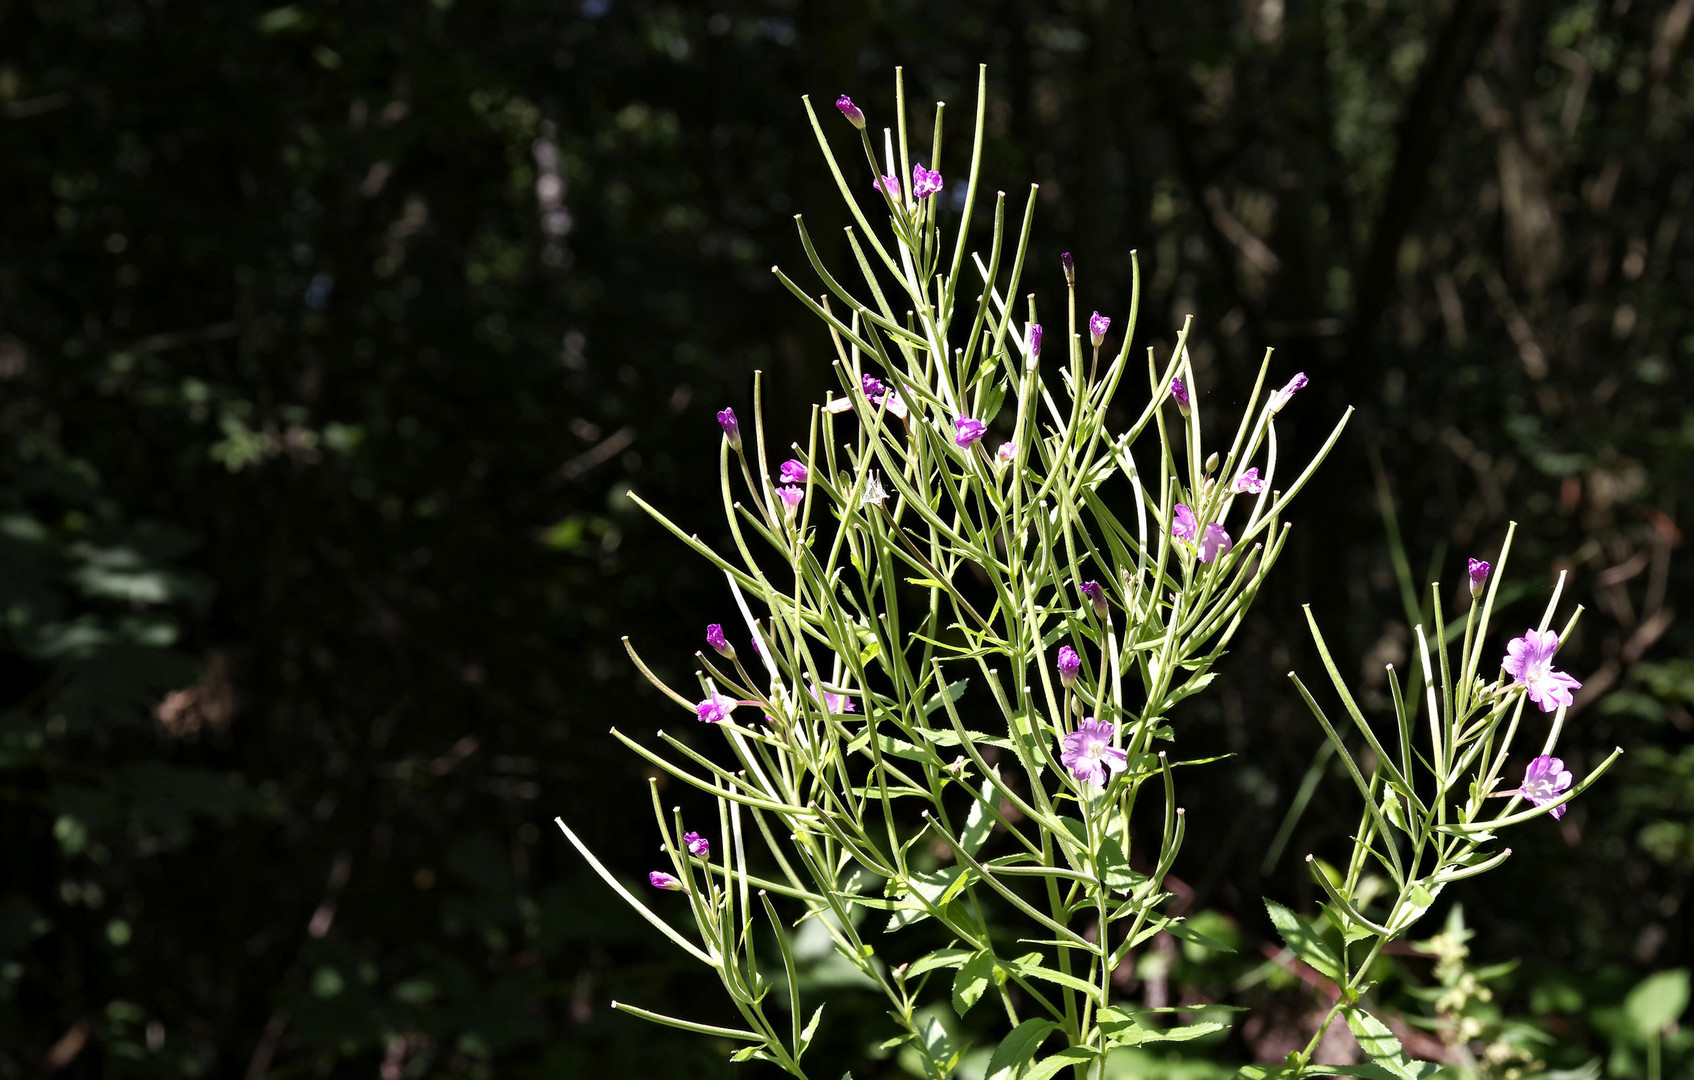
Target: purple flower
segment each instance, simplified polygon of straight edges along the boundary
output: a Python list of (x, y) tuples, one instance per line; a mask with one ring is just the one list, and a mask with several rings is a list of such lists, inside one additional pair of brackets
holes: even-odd
[(1099, 617), (1104, 618), (1107, 613), (1107, 602), (1103, 588), (1098, 581), (1086, 581), (1080, 586), (1080, 590), (1084, 596), (1090, 603), (1095, 613)]
[(966, 417), (961, 417), (956, 420), (956, 433), (954, 441), (960, 448), (967, 448), (983, 437), (987, 429), (987, 425), (982, 421)]
[(1016, 452), (1016, 444), (1012, 440), (1001, 444), (997, 451), (997, 457), (1000, 462), (1010, 462), (1014, 459)]
[(1206, 525), (1199, 547), (1198, 556), (1200, 561), (1209, 563), (1223, 555), (1227, 555), (1232, 548), (1233, 542), (1228, 533), (1218, 524), (1214, 522)]
[(1170, 385), (1171, 395), (1178, 407), (1181, 414), (1185, 417), (1189, 416), (1191, 402), (1189, 390), (1180, 378), (1173, 378)]
[(1076, 731), (1063, 736), (1061, 740), (1061, 762), (1078, 782), (1098, 788), (1104, 788), (1111, 774), (1123, 772), (1127, 767), (1127, 753), (1112, 746), (1116, 725), (1100, 722), (1091, 717), (1083, 720)]
[(1075, 271), (1073, 255), (1069, 252), (1063, 252), (1060, 257), (1063, 270), (1067, 285), (1074, 285), (1075, 281)]
[(1558, 707), (1572, 705), (1571, 691), (1580, 687), (1581, 683), (1567, 673), (1553, 670), (1551, 666), (1553, 656), (1558, 646), (1558, 635), (1551, 631), (1528, 630), (1524, 636), (1509, 641), (1503, 666), (1526, 690), (1529, 698), (1544, 712), (1552, 712)]
[(1260, 476), (1257, 467), (1248, 469), (1238, 476), (1231, 486), (1230, 490), (1235, 493), (1260, 493), (1264, 487), (1264, 481)]
[(927, 169), (920, 163), (914, 165), (912, 190), (914, 200), (920, 200), (941, 191), (943, 185), (943, 179), (939, 171)]
[(1273, 393), (1268, 404), (1269, 409), (1272, 414), (1278, 413), (1287, 405), (1293, 394), (1305, 387), (1309, 381), (1304, 373), (1297, 373), (1281, 388)]
[(885, 393), (885, 383), (871, 375), (861, 375), (861, 388), (866, 397), (873, 404), (881, 404), (880, 400)]
[(807, 481), (808, 471), (805, 465), (797, 459), (791, 459), (781, 464), (779, 471), (781, 483), (788, 485), (803, 485)]
[(866, 125), (865, 117), (862, 112), (851, 100), (847, 95), (841, 95), (835, 103), (841, 113), (856, 129), (863, 130)]
[(1029, 328), (1028, 335), (1029, 364), (1033, 365), (1039, 357), (1043, 335), (1043, 327), (1037, 323), (1032, 323)]
[(732, 449), (739, 450), (743, 447), (737, 421), (733, 408), (725, 408), (717, 413), (717, 420)]
[(1492, 567), (1488, 562), (1472, 558), (1468, 562), (1468, 573), (1470, 584), (1470, 589), (1473, 599), (1480, 597), (1483, 587)]
[(1089, 319), (1088, 326), (1092, 345), (1097, 348), (1101, 345), (1112, 321), (1095, 310)]
[(681, 880), (670, 874), (660, 871), (649, 871), (649, 882), (655, 888), (670, 891), (687, 891)]
[(1172, 535), (1178, 539), (1192, 543), (1196, 541), (1199, 536), (1199, 528), (1197, 520), (1192, 509), (1185, 504), (1178, 504), (1175, 509), (1171, 529)]
[(1078, 653), (1069, 645), (1064, 645), (1059, 648), (1056, 663), (1056, 667), (1062, 683), (1067, 688), (1073, 686), (1081, 667), (1081, 659)]
[(710, 858), (710, 842), (698, 833), (692, 832), (685, 832), (683, 837), (687, 851), (691, 854), (703, 858)]
[(763, 647), (756, 633), (751, 639), (751, 646), (753, 651), (756, 655), (763, 656)]
[[(1565, 768), (1561, 759), (1543, 754), (1531, 761), (1527, 767), (1522, 785), (1516, 792), (1537, 807), (1542, 807), (1555, 800), (1572, 786), (1573, 774)], [(1551, 809), (1551, 815), (1556, 821), (1564, 815), (1568, 804), (1562, 804)]]
[(855, 713), (856, 709), (852, 700), (849, 696), (824, 690), (816, 692), (818, 697), (827, 712), (835, 714), (848, 714)]
[(793, 518), (796, 514), (798, 508), (804, 497), (804, 489), (799, 486), (790, 485), (778, 488), (777, 492), (784, 504), (786, 513), (789, 518)]
[(721, 624), (709, 624), (706, 633), (706, 639), (709, 645), (720, 654), (727, 658), (734, 659), (735, 651), (724, 634)]
[(872, 185), (896, 203), (901, 201), (901, 190), (899, 177), (885, 174), (872, 183)]
[(697, 719), (702, 722), (716, 724), (728, 719), (738, 702), (733, 699), (727, 698), (712, 690), (707, 698), (696, 705)]

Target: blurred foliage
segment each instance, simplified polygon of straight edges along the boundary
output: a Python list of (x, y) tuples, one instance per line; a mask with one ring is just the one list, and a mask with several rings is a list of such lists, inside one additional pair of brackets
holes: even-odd
[[(1185, 902), (1242, 950), (1222, 959), (1169, 940), (1137, 961), (1128, 997), (1254, 1006), (1226, 1039), (1112, 1064), (1121, 1076), (1225, 1076), (1223, 1061), (1274, 1060), (1321, 1009), (1257, 907), (1265, 874), (1295, 893), (1297, 855), (1343, 844), (1349, 793), (1280, 676), (1311, 661), (1286, 622), (1308, 600), (1366, 674), (1405, 656), (1402, 609), (1369, 462), (1380, 460), (1411, 563), (1458, 587), (1463, 554), (1492, 555), (1509, 516), (1521, 522), (1514, 565), (1525, 620), (1563, 567), (1587, 613), (1569, 654), (1587, 684), (1565, 738), (1575, 764), (1622, 744), (1626, 759), (1558, 825), (1547, 824), (1465, 901), (1469, 958), (1393, 957), (1383, 994), (1435, 1027), (1416, 1052), (1443, 1054), (1442, 1025), (1475, 1018), (1474, 1068), (1501, 1039), (1557, 1069), (1599, 1058), (1610, 1076), (1686, 1076), (1687, 899), (1694, 868), (1694, 635), (1685, 619), (1694, 395), (1694, 142), (1689, 0), (1362, 0), (725, 2), (10, 0), (0, 10), (0, 789), (0, 1076), (515, 1076), (729, 1075), (727, 1049), (611, 1014), (610, 998), (721, 1021), (699, 975), (657, 944), (561, 850), (547, 819), (562, 812), (633, 881), (646, 864), (642, 773), (603, 736), (611, 722), (650, 731), (668, 709), (632, 679), (615, 639), (625, 632), (678, 671), (727, 601), (716, 578), (630, 509), (629, 487), (711, 535), (710, 416), (764, 370), (785, 439), (822, 388), (828, 345), (767, 272), (799, 261), (791, 214), (839, 224), (796, 97), (853, 93), (877, 123), (897, 63), (921, 96), (965, 103), (978, 61), (991, 65), (989, 175), (1000, 188), (1042, 183), (1034, 248), (1055, 288), (1054, 252), (1074, 249), (1087, 304), (1124, 308), (1131, 247), (1146, 265), (1145, 342), (1168, 345), (1184, 314), (1198, 315), (1198, 390), (1235, 399), (1267, 344), (1312, 375), (1313, 417), (1355, 403), (1363, 413), (1296, 528), (1295, 547), (1194, 727), (1235, 758), (1191, 779)], [(817, 972), (814, 987), (837, 1002), (823, 1033), (843, 1061), (863, 1060), (880, 1020)], [(1259, 860), (1310, 772), (1281, 859)], [(1438, 1007), (1461, 962), (1487, 992)]]

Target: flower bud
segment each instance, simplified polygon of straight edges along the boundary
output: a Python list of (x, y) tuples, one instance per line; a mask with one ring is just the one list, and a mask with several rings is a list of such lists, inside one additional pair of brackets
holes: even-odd
[(1171, 396), (1175, 401), (1181, 415), (1186, 419), (1190, 414), (1190, 392), (1181, 378), (1173, 378), (1170, 387)]
[(1219, 455), (1214, 451), (1209, 455), (1204, 464), (1204, 472), (1211, 473), (1217, 469), (1220, 463)]
[(1081, 667), (1081, 659), (1078, 653), (1069, 645), (1059, 647), (1056, 663), (1057, 672), (1064, 687), (1069, 688), (1074, 685)]
[(1075, 282), (1074, 258), (1070, 252), (1063, 252), (1060, 257), (1067, 285), (1074, 286)]
[(1112, 321), (1095, 310), (1089, 320), (1088, 326), (1092, 345), (1096, 348), (1100, 347)]
[(717, 412), (717, 420), (732, 449), (739, 451), (743, 448), (737, 420), (732, 407)]
[(649, 882), (655, 888), (668, 891), (686, 892), (686, 887), (681, 880), (670, 874), (660, 871), (649, 871)]
[(1080, 587), (1082, 593), (1089, 601), (1096, 616), (1102, 619), (1106, 618), (1108, 611), (1106, 597), (1102, 586), (1097, 581), (1086, 581)]
[(780, 466), (779, 475), (781, 483), (787, 485), (802, 485), (806, 483), (808, 478), (808, 471), (805, 465), (797, 459), (789, 459)]
[(1470, 591), (1473, 599), (1480, 598), (1486, 581), (1492, 567), (1488, 562), (1472, 558), (1468, 564), (1468, 573), (1470, 584)]
[(736, 657), (733, 645), (729, 643), (723, 631), (721, 624), (711, 624), (707, 626), (706, 637), (708, 644), (721, 655), (732, 660)]
[(864, 130), (866, 126), (866, 121), (862, 112), (851, 100), (847, 95), (841, 95), (836, 102), (836, 106), (842, 114), (856, 129)]
[(1028, 353), (1026, 364), (1028, 370), (1034, 370), (1038, 363), (1043, 335), (1043, 329), (1039, 323), (1031, 323), (1028, 332)]
[(704, 858), (710, 858), (710, 841), (696, 832), (685, 832), (683, 838), (686, 849), (692, 855)]

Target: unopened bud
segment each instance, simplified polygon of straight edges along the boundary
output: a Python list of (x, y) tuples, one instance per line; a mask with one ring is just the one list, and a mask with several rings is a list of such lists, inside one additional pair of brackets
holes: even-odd
[(1061, 254), (1061, 261), (1067, 285), (1075, 286), (1075, 273), (1074, 260), (1071, 253), (1065, 252)]
[(1220, 463), (1219, 455), (1215, 451), (1207, 457), (1204, 466), (1204, 472), (1209, 473), (1214, 472), (1218, 467)]
[(862, 112), (847, 95), (841, 95), (836, 102), (836, 106), (842, 114), (856, 129), (864, 130), (866, 126), (866, 121)]

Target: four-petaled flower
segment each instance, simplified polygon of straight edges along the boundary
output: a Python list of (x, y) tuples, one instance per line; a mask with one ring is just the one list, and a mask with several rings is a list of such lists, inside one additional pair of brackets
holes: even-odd
[(1260, 477), (1258, 467), (1252, 467), (1243, 472), (1232, 484), (1230, 490), (1235, 493), (1251, 493), (1256, 494), (1262, 491), (1264, 487), (1264, 480)]
[(1581, 683), (1569, 674), (1551, 669), (1552, 659), (1558, 647), (1558, 635), (1552, 631), (1528, 630), (1524, 635), (1509, 642), (1503, 666), (1526, 690), (1529, 698), (1544, 712), (1552, 712), (1558, 707), (1572, 705), (1571, 691), (1580, 688)]
[[(1531, 761), (1527, 767), (1522, 785), (1515, 793), (1524, 797), (1537, 807), (1542, 807), (1556, 800), (1571, 787), (1573, 779), (1572, 773), (1566, 769), (1561, 759), (1543, 754)], [(1564, 815), (1568, 804), (1560, 804), (1551, 810), (1550, 814), (1556, 821)]]
[(943, 184), (943, 179), (938, 170), (927, 169), (919, 163), (914, 165), (912, 191), (914, 200), (920, 200), (941, 191)]
[(742, 444), (737, 419), (732, 407), (727, 407), (717, 413), (717, 420), (732, 449), (741, 450)]
[(800, 504), (804, 497), (804, 490), (801, 486), (790, 485), (777, 488), (777, 493), (785, 505), (785, 510), (788, 517), (794, 517)]
[(690, 854), (703, 858), (710, 858), (710, 842), (698, 833), (690, 831), (684, 833), (683, 837), (686, 848)]
[(736, 700), (725, 697), (713, 690), (706, 699), (695, 705), (698, 721), (714, 724), (719, 723), (728, 718), (738, 703)]
[(1199, 526), (1193, 510), (1185, 504), (1178, 504), (1175, 508), (1171, 529), (1172, 535), (1178, 539), (1192, 543), (1196, 541), (1199, 536)]
[(1173, 377), (1170, 387), (1171, 396), (1175, 401), (1181, 414), (1185, 417), (1189, 415), (1191, 403), (1189, 391), (1182, 379)]
[(1309, 381), (1304, 373), (1297, 373), (1281, 388), (1273, 393), (1268, 404), (1269, 409), (1272, 414), (1280, 412), (1282, 408), (1286, 406), (1294, 393), (1305, 387)]
[(670, 891), (686, 891), (686, 887), (681, 880), (670, 874), (660, 871), (649, 871), (649, 882), (655, 888)]
[(1220, 556), (1228, 554), (1234, 544), (1231, 537), (1219, 524), (1212, 522), (1205, 526), (1203, 536), (1199, 544), (1198, 557), (1201, 562), (1210, 563)]
[(982, 421), (967, 417), (961, 417), (956, 420), (956, 432), (954, 440), (957, 445), (962, 448), (967, 448), (983, 437), (987, 429), (987, 425)]
[(720, 624), (709, 624), (706, 633), (706, 639), (709, 645), (716, 651), (727, 658), (733, 659), (735, 655), (734, 647), (727, 639)]
[(808, 474), (806, 466), (797, 459), (790, 459), (780, 465), (779, 474), (781, 483), (788, 485), (802, 485), (807, 482)]
[(1473, 599), (1480, 597), (1485, 583), (1491, 569), (1491, 565), (1485, 561), (1472, 558), (1468, 560), (1468, 574), (1470, 585), (1470, 589)]
[(841, 95), (836, 102), (836, 106), (845, 118), (857, 129), (863, 130), (866, 125), (865, 117), (862, 112), (851, 100), (847, 95)]
[(1098, 788), (1104, 788), (1111, 774), (1123, 772), (1127, 767), (1127, 752), (1112, 746), (1116, 725), (1098, 721), (1091, 717), (1081, 721), (1077, 730), (1061, 737), (1061, 762), (1078, 782)]
[(901, 190), (899, 178), (894, 175), (885, 174), (872, 183), (876, 188), (897, 204), (901, 199)]
[(1103, 587), (1099, 582), (1090, 580), (1081, 584), (1080, 591), (1089, 601), (1095, 613), (1099, 617), (1104, 618), (1107, 613), (1107, 601)]
[(1062, 683), (1067, 688), (1073, 686), (1081, 667), (1081, 659), (1078, 653), (1069, 645), (1063, 645), (1058, 651), (1056, 663), (1057, 670)]
[(848, 695), (835, 693), (825, 690), (820, 690), (818, 696), (826, 711), (835, 714), (846, 714), (855, 713), (856, 709), (852, 700)]
[(1101, 345), (1110, 326), (1112, 320), (1095, 310), (1089, 319), (1088, 326), (1092, 345), (1097, 348)]

